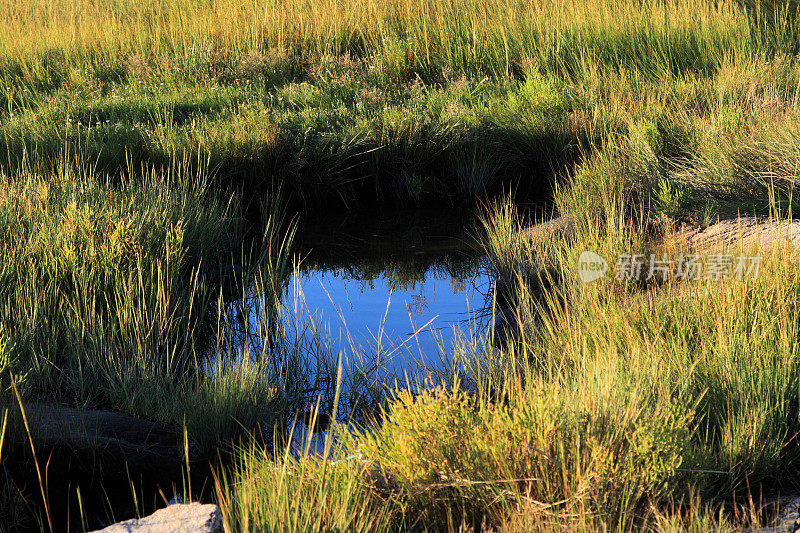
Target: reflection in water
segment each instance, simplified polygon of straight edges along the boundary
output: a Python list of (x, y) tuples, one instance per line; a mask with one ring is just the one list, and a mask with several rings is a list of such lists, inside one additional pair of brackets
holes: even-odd
[(299, 325), (311, 320), (326, 333), (334, 349), (378, 359), (379, 364), (392, 368), (400, 376), (411, 370), (415, 362), (435, 367), (459, 335), (483, 334), (487, 326), (484, 310), (492, 288), (484, 257), (476, 241), (477, 225), (473, 213), (441, 209), (354, 215), (333, 219), (302, 222), (296, 245), (301, 259), (285, 295), (285, 302), (292, 310), (291, 322)]
[(477, 351), (490, 326), (493, 283), (488, 273), (487, 260), (476, 241), (477, 225), (472, 214), (441, 210), (404, 212), (399, 215), (374, 214), (300, 221), (293, 252), (298, 261), (293, 274), (283, 282), (282, 302), (277, 306), (264, 296), (272, 291), (252, 290), (251, 297), (229, 304), (224, 311), (237, 325), (229, 338), (219, 340), (217, 353), (241, 353), (266, 363), (272, 376), (280, 376), (294, 413), (305, 414), (318, 404), (321, 413), (333, 413), (338, 371), (341, 367), (341, 394), (337, 408), (337, 418), (370, 417), (369, 411), (379, 405), (388, 387), (398, 382), (431, 376), (437, 381), (447, 377), (453, 366), (454, 342), (465, 339)]
[[(451, 365), (454, 342), (467, 337), (470, 343), (485, 336), (489, 326), (493, 284), (488, 272), (487, 261), (475, 238), (477, 231), (475, 218), (469, 214), (441, 210), (407, 212), (397, 215), (370, 214), (303, 224), (296, 242), (296, 250), (301, 258), (284, 295), (284, 306), (290, 311), (283, 319), (289, 337), (305, 339), (305, 345), (330, 350), (329, 362), (343, 358), (351, 367), (343, 378), (344, 395), (338, 409), (340, 419), (350, 419), (363, 407), (379, 402), (386, 385), (431, 375), (442, 377)], [(311, 393), (307, 406), (320, 402), (320, 412), (331, 412), (334, 392), (326, 378), (329, 372), (312, 372), (305, 385)], [(311, 437), (302, 423), (293, 436), (298, 451), (309, 445), (312, 452), (321, 453), (324, 433)]]
[(476, 261), (471, 271), (454, 274), (442, 269), (430, 269), (413, 282), (399, 283), (387, 275), (365, 280), (336, 269), (298, 269), (286, 294), (287, 302), (293, 302), (292, 323), (302, 324), (311, 321), (323, 327), (334, 349), (360, 353), (367, 357), (386, 358), (380, 364), (391, 365), (398, 375), (410, 369), (410, 363), (417, 362), (435, 366), (460, 334), (480, 333), (486, 324), (480, 312), (484, 305), (486, 293), (491, 289), (490, 281), (480, 261)]

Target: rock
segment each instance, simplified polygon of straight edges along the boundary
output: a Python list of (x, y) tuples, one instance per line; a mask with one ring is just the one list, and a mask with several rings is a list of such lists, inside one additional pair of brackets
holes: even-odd
[(214, 533), (223, 531), (221, 515), (217, 506), (213, 504), (202, 504), (196, 502), (188, 504), (174, 504), (158, 511), (149, 516), (139, 519), (132, 519), (109, 526), (97, 532), (108, 533), (169, 533), (173, 532), (180, 533)]
[[(54, 523), (65, 525), (64, 530), (80, 529), (81, 522), (94, 529), (106, 525), (108, 505), (118, 516), (135, 516), (136, 509), (130, 494), (132, 482), (141, 495), (154, 495), (146, 500), (153, 502), (162, 488), (167, 491), (182, 476), (184, 460), (176, 429), (162, 424), (108, 411), (79, 409), (41, 402), (25, 404), (24, 408), (39, 464), (47, 472), (50, 509)], [(9, 449), (12, 459), (5, 462), (0, 482), (24, 485), (35, 479), (38, 471), (27, 443), (16, 438), (17, 443)], [(13, 422), (15, 430), (25, 436), (19, 412), (16, 407)], [(81, 488), (82, 500), (79, 504), (74, 498), (76, 485)], [(83, 517), (80, 523), (75, 520), (79, 515)], [(147, 513), (154, 507), (146, 507)]]
[(75, 443), (82, 442), (94, 444), (110, 440), (149, 448), (172, 447), (176, 445), (176, 432), (167, 425), (140, 419), (112, 411), (80, 409), (45, 403), (23, 404), (34, 437), (42, 441), (67, 441)]
[(101, 455), (105, 453), (120, 454), (133, 458), (141, 458), (149, 462), (161, 460), (173, 463), (182, 460), (175, 431), (166, 425), (133, 417), (119, 413), (99, 410), (85, 410), (44, 403), (33, 403), (24, 406), (34, 442), (39, 446), (58, 445), (65, 445), (78, 450), (91, 450)]
[(166, 425), (108, 411), (79, 409), (44, 403), (32, 403), (24, 406), (34, 444), (38, 448), (57, 455), (78, 458), (90, 465), (99, 479), (109, 474), (113, 476), (116, 471), (125, 472), (127, 467), (131, 472), (159, 479), (179, 475), (183, 458), (175, 430)]
[[(695, 248), (704, 248), (736, 245), (740, 243), (746, 247), (757, 245), (768, 249), (782, 242), (800, 248), (800, 220), (773, 219), (748, 216), (718, 219), (712, 224), (705, 226), (685, 226), (678, 230), (671, 239), (679, 243), (684, 243)], [(559, 216), (527, 228), (523, 233), (524, 238), (537, 242), (553, 242), (569, 238), (575, 232), (575, 220), (569, 216)]]
[(749, 533), (794, 533), (800, 530), (800, 498), (795, 498), (786, 505), (782, 507), (774, 523), (771, 527), (758, 528), (750, 530), (743, 530)]
[(523, 237), (535, 242), (557, 242), (568, 238), (574, 234), (575, 226), (575, 220), (570, 216), (558, 216), (534, 225), (524, 230)]
[[(718, 219), (708, 226), (687, 225), (679, 229), (671, 239), (679, 243), (685, 243), (692, 247), (701, 248), (736, 245), (740, 243), (746, 247), (757, 245), (768, 249), (782, 241), (800, 248), (800, 219), (794, 220), (761, 218), (749, 216)], [(536, 242), (557, 242), (572, 236), (575, 230), (575, 220), (569, 216), (559, 216), (529, 227), (523, 231), (523, 237)]]
[(720, 220), (706, 227), (685, 227), (678, 231), (674, 238), (679, 242), (684, 242), (693, 248), (725, 247), (741, 244), (745, 248), (756, 246), (766, 249), (771, 248), (782, 242), (794, 247), (800, 247), (800, 220), (774, 220), (752, 217), (741, 217)]

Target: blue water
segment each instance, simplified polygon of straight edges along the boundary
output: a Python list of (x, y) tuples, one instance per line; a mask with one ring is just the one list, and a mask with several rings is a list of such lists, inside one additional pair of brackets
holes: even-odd
[(334, 350), (362, 354), (366, 359), (382, 357), (384, 363), (401, 372), (420, 365), (435, 366), (450, 353), (459, 339), (484, 335), (488, 326), (486, 306), (493, 285), (482, 259), (476, 258), (471, 270), (455, 274), (435, 265), (412, 281), (400, 283), (386, 271), (365, 279), (343, 269), (299, 269), (292, 278), (285, 298), (293, 319), (302, 325), (312, 321), (327, 339)]
[(320, 215), (300, 220), (295, 248), (299, 263), (288, 285), (284, 299), (288, 327), (308, 336), (308, 325), (313, 324), (314, 335), (325, 340), (331, 350), (404, 373), (421, 365), (435, 367), (452, 353), (454, 343), (461, 338), (481, 338), (488, 328), (493, 284), (477, 238), (479, 225), (475, 213), (469, 210), (440, 208), (423, 210), (379, 211), (339, 216)]
[[(302, 221), (292, 249), (295, 265), (293, 272), (283, 283), (282, 299), (277, 308), (266, 292), (254, 286), (247, 298), (230, 301), (224, 309), (227, 319), (223, 338), (217, 342), (215, 363), (224, 364), (228, 358), (244, 354), (268, 365), (268, 371), (291, 392), (292, 409), (301, 415), (319, 407), (321, 413), (332, 413), (337, 389), (341, 392), (336, 410), (339, 421), (357, 420), (396, 386), (425, 386), (451, 380), (454, 371), (461, 372), (460, 357), (482, 349), (492, 322), (493, 283), (487, 259), (478, 244), (476, 218), (469, 213), (438, 210), (329, 218)], [(299, 437), (307, 429), (297, 428)]]
[[(298, 336), (316, 337), (329, 353), (330, 360), (344, 360), (359, 367), (372, 386), (415, 380), (430, 381), (433, 375), (447, 375), (446, 370), (459, 346), (484, 342), (490, 327), (493, 281), (489, 274), (485, 258), (463, 238), (438, 232), (425, 234), (419, 240), (387, 245), (383, 237), (379, 243), (374, 232), (363, 238), (363, 246), (349, 248), (351, 264), (345, 265), (335, 261), (316, 260), (311, 254), (307, 265), (300, 264), (289, 282), (284, 298), (286, 312), (285, 325)], [(328, 432), (309, 434), (307, 426), (299, 422), (293, 428), (293, 452), (299, 454), (310, 453), (322, 456)], [(319, 393), (321, 411), (330, 410), (331, 383), (315, 383), (313, 371), (308, 383), (312, 387), (308, 407), (313, 409)], [(352, 405), (342, 403), (338, 409), (340, 422), (347, 422)], [(345, 378), (344, 388), (353, 387), (351, 368), (350, 379)]]
[[(321, 413), (332, 413), (337, 386), (341, 392), (336, 413), (340, 421), (358, 419), (359, 408), (376, 406), (388, 389), (405, 382), (412, 386), (449, 380), (462, 346), (468, 351), (479, 349), (490, 331), (494, 286), (485, 255), (478, 244), (476, 219), (473, 214), (441, 209), (433, 211), (411, 211), (338, 217), (322, 216), (301, 221), (293, 246), (294, 272), (284, 283), (279, 319), (256, 289), (248, 299), (231, 302), (227, 310), (234, 326), (228, 346), (267, 361), (274, 375), (288, 376), (297, 414), (319, 409)], [(302, 451), (308, 429), (300, 422), (294, 429), (297, 449)], [(318, 450), (324, 431), (312, 439), (314, 450)]]

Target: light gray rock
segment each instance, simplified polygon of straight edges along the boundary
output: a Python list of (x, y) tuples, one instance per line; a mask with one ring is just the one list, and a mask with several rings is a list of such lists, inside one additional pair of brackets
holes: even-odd
[(761, 531), (772, 533), (793, 533), (800, 530), (800, 498), (795, 498), (782, 508), (775, 525), (771, 528), (764, 529)]
[(781, 243), (794, 247), (800, 247), (800, 220), (773, 220), (762, 218), (746, 217), (719, 220), (706, 227), (690, 227), (684, 228), (677, 233), (678, 241), (682, 240), (694, 248), (708, 248), (733, 246), (741, 244), (745, 248), (755, 246), (764, 249), (769, 249)]
[[(762, 217), (743, 216), (728, 218), (718, 218), (712, 223), (706, 226), (688, 225), (679, 229), (672, 238), (679, 243), (683, 242), (693, 248), (708, 248), (725, 247), (741, 245), (745, 247), (757, 246), (763, 249), (769, 249), (779, 244), (784, 244), (800, 248), (800, 219), (773, 219)], [(575, 220), (569, 216), (559, 216), (527, 228), (523, 233), (523, 237), (538, 242), (555, 242), (567, 239), (575, 233)]]
[(139, 519), (132, 519), (109, 526), (94, 533), (214, 533), (223, 532), (222, 519), (218, 507), (213, 504), (202, 504), (196, 502), (188, 504), (174, 504), (158, 511), (149, 516)]

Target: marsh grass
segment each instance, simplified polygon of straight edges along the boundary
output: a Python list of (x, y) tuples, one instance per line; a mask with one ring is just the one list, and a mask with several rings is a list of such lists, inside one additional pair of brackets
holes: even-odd
[[(22, 399), (110, 409), (170, 424), (185, 433), (186, 455), (205, 458), (230, 451), (236, 464), (217, 470), (215, 491), (229, 529), (605, 529), (722, 530), (757, 524), (769, 518), (752, 494), (792, 489), (798, 469), (797, 270), (788, 246), (764, 252), (759, 278), (687, 284), (622, 283), (608, 278), (587, 286), (574, 276), (578, 255), (589, 248), (606, 258), (665, 251), (662, 238), (683, 222), (707, 224), (722, 212), (790, 218), (798, 167), (797, 117), (800, 74), (796, 2), (748, 2), (447, 0), (355, 1), (0, 1), (0, 388), (16, 387)], [(533, 241), (511, 204), (500, 204), (485, 217), (485, 246), (498, 279), (497, 308), (514, 335), (487, 347), (465, 338), (448, 380), (361, 391), (383, 423), (332, 426), (323, 458), (301, 453), (268, 432), (313, 403), (302, 393), (311, 388), (358, 390), (370, 381), (355, 369), (344, 369), (316, 324), (300, 324), (292, 336), (277, 315), (291, 263), (284, 222), (268, 209), (282, 199), (310, 209), (321, 203), (353, 208), (360, 202), (459, 202), (510, 190), (523, 199), (548, 197), (556, 213), (570, 217), (575, 228), (562, 240)], [(1, 433), (7, 451), (28, 443), (17, 420)], [(0, 489), (0, 510), (19, 510), (19, 493)], [(259, 314), (258, 327), (240, 318)]]
[[(102, 69), (102, 61), (133, 53), (147, 57), (162, 55), (192, 58), (192, 52), (204, 54), (207, 61), (223, 62), (233, 56), (271, 52), (306, 55), (312, 60), (325, 54), (377, 55), (399, 74), (406, 67), (449, 67), (458, 71), (477, 70), (495, 74), (509, 74), (521, 58), (532, 58), (552, 68), (581, 72), (587, 65), (606, 62), (644, 71), (657, 65), (665, 72), (686, 68), (702, 68), (730, 54), (749, 55), (757, 46), (792, 52), (795, 6), (790, 3), (757, 2), (744, 5), (736, 2), (683, 4), (676, 2), (626, 2), (611, 4), (592, 0), (560, 3), (503, 1), (489, 5), (468, 0), (441, 2), (410, 0), (398, 3), (380, 1), (295, 3), (215, 1), (211, 4), (188, 0), (167, 4), (151, 1), (130, 4), (118, 2), (33, 2), (22, 5), (9, 2), (3, 6), (5, 33), (0, 49), (20, 62), (46, 51), (57, 61), (60, 52), (101, 60), (88, 62)], [(113, 68), (104, 68), (107, 78), (124, 74)], [(35, 39), (29, 30), (34, 25), (39, 31)]]
[[(9, 3), (3, 7), (0, 78), (0, 162), (15, 170), (30, 156), (53, 169), (65, 159), (79, 168), (92, 167), (116, 174), (140, 167), (168, 167), (174, 159), (191, 161), (210, 172), (216, 186), (244, 185), (254, 190), (279, 184), (289, 197), (305, 205), (332, 200), (351, 207), (355, 201), (463, 201), (511, 187), (537, 198), (548, 194), (555, 180), (608, 144), (622, 140), (647, 144), (665, 172), (703, 164), (705, 175), (716, 180), (719, 153), (758, 133), (760, 143), (773, 142), (772, 123), (787, 123), (797, 105), (796, 6), (790, 3), (634, 2), (494, 2), (488, 5), (470, 0), (299, 4), (181, 0), (167, 5), (159, 2)], [(36, 39), (27, 28), (37, 25)]]
[[(281, 287), (291, 234), (284, 236), (273, 214), (256, 223), (244, 220), (235, 196), (223, 200), (208, 189), (206, 178), (177, 163), (170, 173), (142, 171), (138, 182), (121, 183), (107, 176), (90, 173), (78, 174), (65, 167), (59, 174), (39, 174), (32, 164), (27, 171), (1, 175), (0, 230), (3, 251), (0, 372), (4, 406), (50, 403), (120, 412), (187, 431), (192, 461), (207, 461), (230, 453), (230, 445), (264, 427), (266, 434), (287, 411), (286, 385), (267, 363), (236, 352), (216, 353), (214, 340), (234, 326), (222, 318), (215, 322), (214, 305), (223, 298), (223, 284), (241, 292), (252, 275), (269, 278), (269, 284), (253, 285), (265, 301), (276, 298), (274, 291)], [(52, 450), (15, 415), (5, 438), (4, 508), (9, 518), (43, 526), (48, 497), (43, 505), (30, 497), (30, 480), (22, 479), (31, 454), (23, 447), (28, 433), (36, 471), (47, 457), (36, 459), (37, 450)], [(99, 440), (96, 446), (78, 443), (72, 461), (52, 467), (56, 472), (103, 463), (104, 445)], [(222, 283), (233, 263), (246, 265), (235, 280)], [(54, 501), (60, 521), (75, 494), (70, 493), (67, 502)], [(65, 441), (54, 446), (57, 459), (74, 444)], [(65, 479), (53, 479), (58, 495)], [(215, 360), (225, 361), (216, 372), (210, 371)], [(108, 512), (112, 515), (117, 502), (108, 502)], [(88, 469), (75, 474), (86, 478)], [(20, 498), (27, 510), (20, 511)]]
[[(18, 359), (24, 357), (35, 376), (28, 376), (31, 386), (46, 391), (54, 381), (66, 387), (84, 401), (94, 401), (86, 388), (103, 382), (113, 390), (114, 376), (146, 367), (179, 370), (191, 355), (178, 351), (187, 334), (186, 327), (201, 326), (200, 317), (188, 312), (195, 297), (202, 308), (198, 266), (225, 259), (213, 256), (215, 249), (222, 254), (236, 231), (236, 215), (229, 206), (206, 199), (202, 179), (194, 183), (166, 176), (142, 185), (112, 188), (96, 177), (65, 174), (52, 180), (32, 173), (14, 177), (6, 176), (3, 201), (4, 267), (4, 331)], [(176, 285), (181, 277), (193, 283), (194, 289)]]
[[(767, 523), (774, 512), (765, 502), (793, 489), (798, 464), (797, 427), (798, 397), (797, 346), (797, 274), (789, 245), (763, 250), (759, 277), (650, 285), (620, 282), (608, 277), (590, 286), (577, 280), (577, 256), (587, 245), (614, 254), (638, 245), (642, 250), (655, 249), (645, 225), (631, 226), (616, 217), (591, 225), (585, 219), (568, 242), (542, 250), (551, 263), (539, 274), (558, 273), (545, 297), (533, 297), (529, 278), (516, 277), (519, 332), (514, 341), (487, 354), (464, 347), (465, 366), (461, 376), (442, 383), (402, 387), (388, 397), (379, 426), (336, 426), (328, 436), (333, 462), (313, 455), (268, 458), (251, 449), (238, 455), (238, 483), (219, 483), (218, 492), (231, 528), (256, 529), (286, 524), (309, 529), (345, 528), (460, 529), (472, 527), (501, 527), (513, 530), (590, 529), (722, 530)], [(505, 233), (516, 220), (510, 208), (502, 206), (491, 220), (493, 249), (506, 255), (502, 261), (536, 271), (524, 246), (511, 247)], [(312, 508), (299, 503), (310, 499), (321, 502)], [(756, 253), (734, 245), (730, 252)], [(609, 200), (608, 210), (622, 209)]]
[[(455, 529), (490, 525), (518, 529), (594, 528), (675, 530), (738, 527), (768, 522), (771, 512), (757, 498), (792, 491), (798, 456), (797, 435), (797, 274), (789, 241), (770, 249), (748, 249), (734, 243), (729, 252), (762, 256), (758, 277), (676, 283), (626, 283), (607, 277), (588, 286), (577, 278), (578, 255), (587, 248), (611, 259), (622, 253), (688, 253), (665, 236), (673, 226), (663, 226), (664, 212), (647, 209), (661, 174), (649, 153), (638, 144), (609, 146), (598, 158), (577, 170), (570, 187), (556, 190), (557, 206), (575, 225), (561, 240), (531, 240), (525, 222), (508, 203), (500, 203), (485, 217), (487, 252), (515, 310), (516, 334), (510, 343), (480, 351), (465, 344), (460, 377), (436, 387), (415, 387), (390, 395), (380, 425), (332, 432), (339, 459), (348, 458), (348, 484), (326, 497), (345, 498), (340, 508), (364, 506), (364, 497), (377, 498), (375, 517), (391, 517), (388, 528)], [(301, 468), (313, 487), (332, 475), (318, 458), (305, 457), (266, 462), (251, 454), (242, 454), (239, 468), (249, 472), (266, 467), (265, 491), (282, 489), (282, 482), (268, 481), (287, 468)], [(785, 166), (772, 174), (766, 193), (750, 192), (736, 198), (770, 202), (775, 224), (792, 211), (774, 203), (781, 189), (790, 193), (794, 176)], [(251, 516), (264, 511), (267, 493), (247, 492), (236, 511)], [(789, 143), (760, 153), (783, 161), (794, 154)], [(237, 500), (233, 484), (224, 494), (223, 503)], [(327, 514), (315, 528), (339, 523)], [(298, 517), (320, 519), (301, 505)], [(264, 523), (281, 523), (281, 515), (270, 514)], [(289, 510), (290, 492), (277, 497)], [(595, 198), (595, 208), (585, 209), (586, 198)]]

